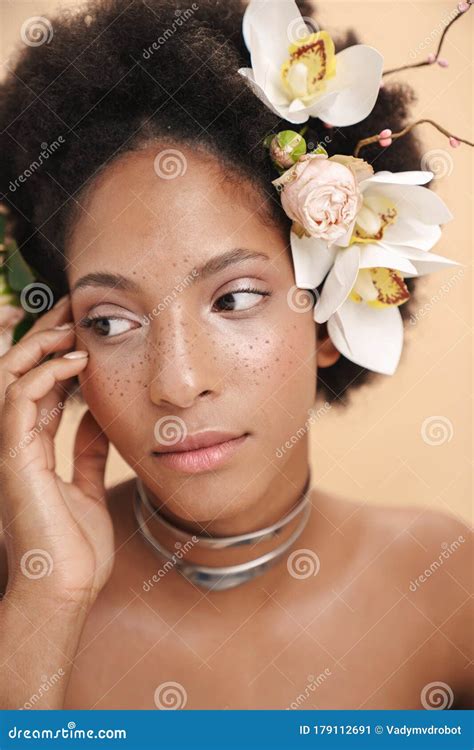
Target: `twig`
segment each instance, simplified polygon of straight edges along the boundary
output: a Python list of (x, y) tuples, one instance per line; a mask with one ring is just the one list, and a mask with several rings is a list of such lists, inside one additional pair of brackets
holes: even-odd
[[(431, 119), (421, 119), (408, 125), (400, 131), (396, 133), (392, 133), (389, 137), (393, 140), (403, 137), (415, 127), (424, 123), (428, 123), (434, 127), (440, 132), (449, 138), (452, 138), (459, 142), (461, 142), (473, 147), (474, 143), (453, 134), (448, 131), (443, 127)], [(357, 157), (361, 149), (366, 146), (380, 141), (380, 134), (379, 134), (363, 139), (358, 142), (352, 156)]]

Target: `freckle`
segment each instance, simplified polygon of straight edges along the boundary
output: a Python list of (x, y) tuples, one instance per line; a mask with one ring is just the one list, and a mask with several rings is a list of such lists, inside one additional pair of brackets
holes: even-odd
[(267, 344), (271, 342), (269, 340), (265, 340), (265, 344), (266, 342)]
[(121, 392), (120, 395), (122, 397), (125, 395)]

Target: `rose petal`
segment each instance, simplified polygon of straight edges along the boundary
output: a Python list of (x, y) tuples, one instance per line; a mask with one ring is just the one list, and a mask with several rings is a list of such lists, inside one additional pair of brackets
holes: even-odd
[(403, 323), (398, 306), (375, 308), (363, 303), (358, 303), (348, 299), (328, 321), (327, 326), (328, 333), (337, 350), (342, 353), (345, 357), (361, 366), (382, 374), (390, 375), (394, 373), (398, 365), (403, 345)]

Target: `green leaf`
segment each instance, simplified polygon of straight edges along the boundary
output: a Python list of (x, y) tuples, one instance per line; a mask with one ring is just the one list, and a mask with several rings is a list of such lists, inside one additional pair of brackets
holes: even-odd
[(35, 276), (34, 274), (22, 256), (18, 248), (16, 241), (12, 239), (7, 248), (7, 277), (10, 287), (15, 291), (19, 292), (29, 284), (35, 281)]

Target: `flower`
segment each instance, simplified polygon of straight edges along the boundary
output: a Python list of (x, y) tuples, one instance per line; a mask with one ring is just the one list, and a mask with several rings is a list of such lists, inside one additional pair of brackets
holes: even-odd
[(335, 54), (334, 43), (326, 31), (310, 32), (294, 0), (250, 0), (244, 12), (242, 31), (245, 43), (250, 53), (252, 68), (239, 68), (239, 73), (246, 78), (253, 91), (272, 111), (292, 123), (305, 123), (310, 116), (317, 117), (336, 126), (352, 125), (364, 119), (371, 111), (377, 98), (381, 80), (383, 59), (378, 51), (368, 45), (355, 45)]
[(336, 348), (349, 359), (369, 369), (386, 374), (392, 374), (398, 365), (403, 343), (403, 324), (398, 307), (410, 297), (403, 279), (422, 275), (443, 268), (461, 264), (430, 252), (441, 235), (440, 225), (450, 220), (452, 215), (442, 200), (430, 190), (421, 186), (432, 178), (432, 172), (379, 172), (359, 183), (363, 203), (355, 220), (351, 237), (330, 246), (321, 239), (302, 237), (291, 231), (291, 243), (296, 283), (300, 288), (315, 288), (325, 279), (323, 288), (314, 308), (313, 315), (315, 322), (327, 322), (328, 333)]
[(302, 155), (295, 164), (272, 183), (281, 190), (281, 202), (286, 213), (295, 223), (294, 231), (299, 234), (318, 238), (331, 244), (347, 235), (351, 236), (356, 216), (361, 206), (362, 200), (358, 187), (358, 181), (355, 172), (347, 166), (320, 153)]

